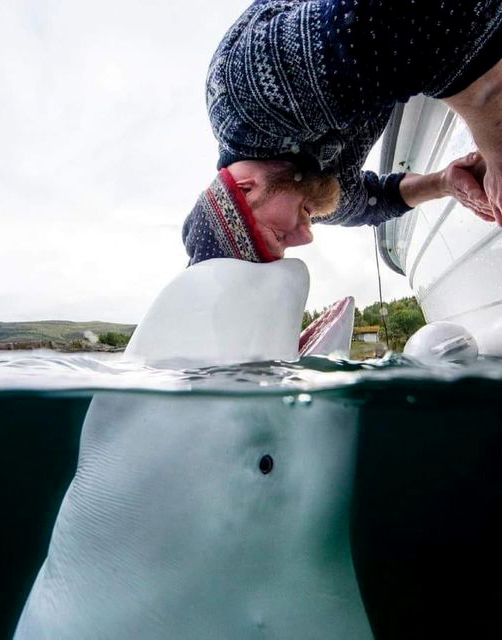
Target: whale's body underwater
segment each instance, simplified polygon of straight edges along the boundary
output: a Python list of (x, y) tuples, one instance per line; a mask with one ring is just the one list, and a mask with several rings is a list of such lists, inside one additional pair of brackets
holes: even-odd
[[(61, 506), (48, 553), (25, 607), (16, 632), (16, 640), (144, 640), (313, 639), (363, 640), (372, 637), (360, 597), (350, 555), (348, 526), (356, 437), (356, 409), (326, 396), (307, 397), (271, 394), (258, 397), (205, 394), (117, 394), (95, 395), (84, 424), (77, 472)], [(188, 270), (162, 293), (137, 330), (126, 355), (149, 362), (182, 360), (221, 363), (296, 357), (301, 319), (308, 289), (308, 275), (301, 261), (285, 260), (269, 265), (254, 265), (223, 260), (204, 263)], [(245, 289), (249, 293), (238, 306), (235, 296)]]

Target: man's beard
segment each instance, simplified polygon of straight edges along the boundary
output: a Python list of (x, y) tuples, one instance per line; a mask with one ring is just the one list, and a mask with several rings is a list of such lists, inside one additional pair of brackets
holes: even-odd
[(301, 171), (288, 161), (271, 160), (266, 162), (268, 167), (266, 178), (266, 190), (260, 202), (254, 204), (255, 208), (264, 202), (269, 196), (282, 191), (294, 191), (308, 198), (313, 208), (312, 215), (320, 216), (332, 214), (336, 210), (340, 196), (340, 186), (336, 177), (331, 174), (309, 171)]

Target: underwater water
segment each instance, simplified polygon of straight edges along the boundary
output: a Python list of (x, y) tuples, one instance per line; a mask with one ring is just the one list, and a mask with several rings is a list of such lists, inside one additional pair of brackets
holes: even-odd
[[(315, 357), (293, 363), (273, 362), (189, 370), (154, 369), (120, 360), (99, 360), (87, 355), (0, 353), (0, 440), (2, 485), (4, 489), (1, 554), (1, 638), (11, 638), (25, 601), (45, 557), (61, 501), (76, 471), (82, 425), (92, 398), (118, 398), (124, 406), (154, 403), (171, 415), (201, 415), (197, 430), (209, 429), (210, 416), (241, 416), (252, 431), (257, 420), (264, 420), (251, 440), (236, 441), (236, 456), (252, 451), (250, 465), (263, 465), (264, 456), (272, 454), (273, 465), (268, 476), (284, 483), (274, 496), (278, 513), (290, 509), (290, 495), (302, 495), (307, 484), (320, 500), (312, 517), (312, 494), (306, 507), (314, 529), (334, 527), (333, 536), (326, 532), (320, 560), (329, 568), (336, 560), (336, 544), (344, 545), (344, 530), (351, 539), (347, 555), (353, 564), (364, 608), (375, 638), (499, 638), (502, 634), (500, 612), (502, 605), (502, 363), (487, 360), (467, 365), (424, 366), (392, 353), (381, 360), (358, 363)], [(296, 459), (293, 476), (280, 477), (290, 455)], [(326, 471), (330, 457), (337, 458), (343, 448), (344, 459), (338, 469)], [(274, 531), (281, 537), (292, 522), (276, 522)], [(225, 462), (216, 455), (203, 463), (216, 467)], [(186, 428), (181, 420), (170, 432)], [(177, 459), (187, 454), (186, 447), (177, 452)], [(312, 451), (323, 455), (319, 466)], [(293, 450), (288, 433), (296, 433)], [(318, 450), (309, 441), (318, 439)], [(249, 581), (260, 581), (254, 573)]]

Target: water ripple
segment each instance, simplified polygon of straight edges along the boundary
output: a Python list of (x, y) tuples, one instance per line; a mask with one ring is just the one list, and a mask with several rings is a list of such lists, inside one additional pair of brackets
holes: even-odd
[(229, 366), (175, 369), (150, 367), (119, 357), (107, 359), (87, 354), (64, 354), (42, 350), (31, 352), (0, 352), (0, 392), (30, 390), (97, 390), (102, 389), (174, 392), (200, 392), (208, 391), (225, 393), (280, 392), (289, 391), (298, 393), (337, 388), (377, 381), (421, 380), (440, 382), (450, 382), (467, 378), (476, 378), (502, 381), (502, 363), (500, 359), (482, 360), (468, 365), (442, 364), (435, 366), (426, 365), (401, 355), (389, 352), (383, 358), (361, 362), (320, 357), (307, 357), (295, 362), (283, 362), (275, 361), (251, 363)]

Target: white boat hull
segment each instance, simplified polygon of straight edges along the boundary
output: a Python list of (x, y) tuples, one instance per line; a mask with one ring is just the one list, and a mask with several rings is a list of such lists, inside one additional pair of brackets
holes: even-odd
[[(399, 219), (388, 222), (379, 229), (380, 250), (388, 265), (406, 275), (428, 322), (445, 320), (462, 325), (475, 336), (481, 354), (502, 356), (502, 237), (502, 229), (484, 221), (452, 198), (444, 198), (426, 203)], [(445, 167), (453, 160), (475, 149), (475, 145), (465, 124), (440, 102), (420, 97), (409, 102), (406, 106), (396, 132), (395, 144), (383, 148), (383, 172), (408, 170), (420, 173), (428, 173)]]

